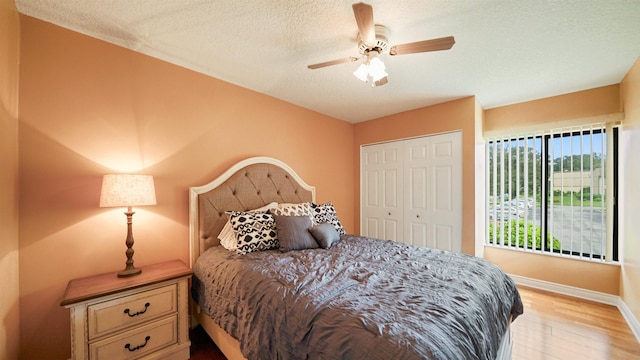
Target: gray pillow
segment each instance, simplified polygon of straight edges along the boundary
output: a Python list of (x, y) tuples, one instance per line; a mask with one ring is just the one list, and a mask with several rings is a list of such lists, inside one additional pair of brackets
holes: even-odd
[(334, 225), (326, 222), (318, 224), (312, 227), (308, 230), (321, 248), (327, 249), (340, 240), (340, 236)]
[(311, 249), (318, 248), (318, 244), (308, 230), (312, 225), (312, 221), (310, 216), (285, 216), (273, 215), (275, 220), (277, 236), (279, 241), (279, 247), (280, 251), (285, 252), (293, 250)]

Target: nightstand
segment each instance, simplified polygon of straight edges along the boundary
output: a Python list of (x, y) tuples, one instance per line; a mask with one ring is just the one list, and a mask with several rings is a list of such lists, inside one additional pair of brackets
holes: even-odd
[(188, 359), (190, 355), (188, 298), (188, 284), (192, 271), (180, 259), (143, 267), (141, 274), (133, 277), (119, 278), (115, 272), (75, 279), (69, 282), (61, 305), (70, 309), (71, 339), (71, 359)]

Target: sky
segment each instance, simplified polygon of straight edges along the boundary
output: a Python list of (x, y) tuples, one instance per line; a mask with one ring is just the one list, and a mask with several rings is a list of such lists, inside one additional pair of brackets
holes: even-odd
[[(587, 154), (591, 153), (593, 148), (593, 153), (602, 154), (606, 155), (606, 135), (599, 131), (592, 134), (587, 133), (581, 136), (578, 132), (570, 136), (563, 135), (563, 136), (554, 137), (554, 141), (549, 145), (553, 147), (553, 158), (556, 158), (573, 155)], [(540, 154), (542, 145), (541, 139), (536, 137), (533, 143), (530, 137), (527, 142), (527, 146), (535, 148), (536, 153)], [(523, 138), (517, 141), (517, 146), (524, 146), (525, 142)], [(511, 144), (515, 145), (512, 141)]]

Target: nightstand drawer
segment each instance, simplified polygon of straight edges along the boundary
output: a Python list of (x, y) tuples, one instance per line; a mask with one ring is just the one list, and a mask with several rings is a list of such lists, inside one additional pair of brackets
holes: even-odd
[(177, 333), (177, 315), (169, 318), (157, 321), (112, 337), (89, 344), (89, 358), (93, 360), (134, 359), (166, 347), (177, 344), (178, 340)]
[(117, 277), (118, 271), (69, 280), (61, 305), (70, 310), (71, 337), (71, 360), (114, 360), (118, 359), (173, 360), (186, 360), (190, 357), (188, 285), (192, 272), (181, 260), (173, 260), (142, 267), (141, 274), (129, 277)]
[(127, 296), (88, 306), (89, 339), (94, 339), (100, 336), (125, 328), (129, 328), (138, 324), (169, 314), (177, 312), (177, 292), (175, 284)]

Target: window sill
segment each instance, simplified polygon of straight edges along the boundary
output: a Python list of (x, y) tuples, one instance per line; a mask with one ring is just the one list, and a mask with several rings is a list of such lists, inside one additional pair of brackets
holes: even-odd
[(569, 260), (573, 260), (580, 261), (597, 264), (607, 265), (620, 267), (623, 264), (619, 261), (607, 261), (599, 259), (589, 258), (572, 255), (556, 253), (544, 252), (535, 250), (518, 248), (512, 247), (489, 244), (484, 244), (484, 248), (493, 248), (510, 251), (514, 251), (520, 253), (532, 254), (533, 255), (547, 256)]

